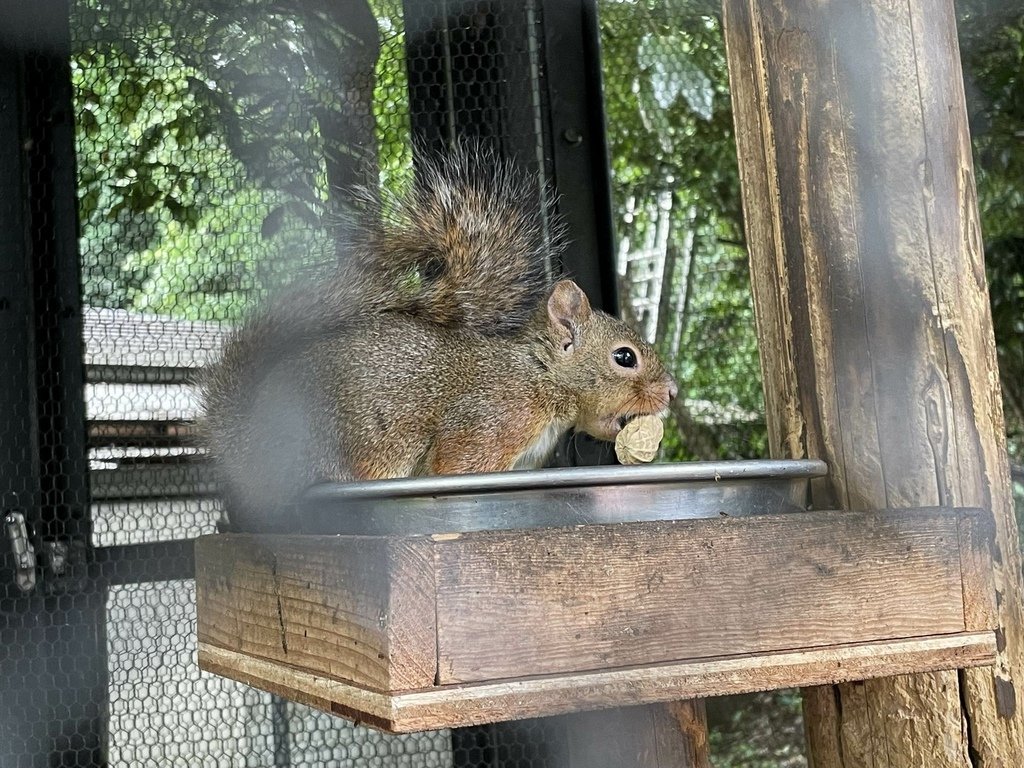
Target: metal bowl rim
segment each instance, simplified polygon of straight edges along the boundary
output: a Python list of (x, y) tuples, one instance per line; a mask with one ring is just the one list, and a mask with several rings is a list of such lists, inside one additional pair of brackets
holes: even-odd
[(357, 499), (364, 500), (412, 497), (430, 497), (512, 491), (652, 484), (714, 482), (725, 480), (762, 480), (769, 481), (818, 478), (827, 474), (827, 465), (821, 460), (795, 459), (791, 460), (756, 460), (688, 462), (627, 466), (574, 467), (472, 474), (418, 477), (344, 483), (322, 483), (310, 487), (303, 495), (303, 501), (321, 503)]

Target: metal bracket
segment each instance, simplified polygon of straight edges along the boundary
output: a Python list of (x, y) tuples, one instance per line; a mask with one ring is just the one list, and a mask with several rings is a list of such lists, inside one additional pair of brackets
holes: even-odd
[(14, 558), (15, 568), (15, 583), (20, 590), (26, 593), (32, 591), (36, 585), (36, 554), (30, 540), (24, 514), (20, 511), (14, 510), (8, 510), (4, 516), (3, 521), (6, 534)]

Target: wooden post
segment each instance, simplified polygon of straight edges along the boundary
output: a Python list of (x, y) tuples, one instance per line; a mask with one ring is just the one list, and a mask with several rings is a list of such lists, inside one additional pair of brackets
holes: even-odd
[(710, 768), (703, 701), (694, 701), (619, 708), (582, 712), (562, 716), (493, 725), (496, 746), (494, 768), (513, 768), (524, 764), (521, 750), (524, 743), (532, 745), (528, 763), (532, 768)]
[(996, 529), (995, 584), (999, 601), (998, 662), (994, 668), (893, 678), (807, 690), (805, 704), (812, 763), (817, 768), (982, 766), (1004, 768), (1024, 764), (1024, 705), (1016, 688), (1024, 676), (1021, 570), (1012, 506), (1002, 412), (952, 0), (724, 0), (725, 25), (772, 453), (777, 457), (817, 456), (830, 462), (831, 475), (812, 490), (817, 507), (910, 506), (920, 504), (974, 505), (992, 510)]

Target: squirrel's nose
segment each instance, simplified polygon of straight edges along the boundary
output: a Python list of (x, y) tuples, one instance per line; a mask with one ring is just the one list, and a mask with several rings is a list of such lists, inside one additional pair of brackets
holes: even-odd
[(668, 393), (670, 401), (675, 399), (678, 395), (678, 386), (675, 381), (670, 379)]

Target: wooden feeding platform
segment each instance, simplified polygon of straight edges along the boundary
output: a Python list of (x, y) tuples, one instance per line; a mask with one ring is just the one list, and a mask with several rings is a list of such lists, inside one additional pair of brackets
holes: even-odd
[[(863, 511), (803, 511), (800, 505), (809, 477), (824, 471), (818, 462), (732, 462), (422, 479), (315, 489), (302, 533), (219, 534), (197, 541), (199, 664), (204, 669), (384, 730), (404, 732), (784, 687), (805, 686), (991, 663), (995, 653), (988, 516), (976, 509), (936, 508)], [(511, 505), (535, 528), (510, 527), (505, 513)], [(488, 508), (500, 527), (486, 529)]]

